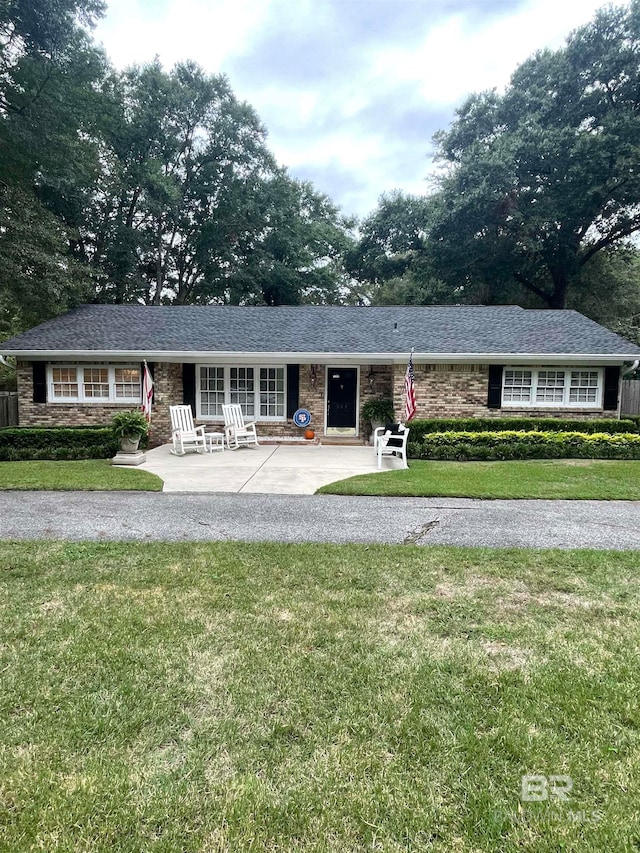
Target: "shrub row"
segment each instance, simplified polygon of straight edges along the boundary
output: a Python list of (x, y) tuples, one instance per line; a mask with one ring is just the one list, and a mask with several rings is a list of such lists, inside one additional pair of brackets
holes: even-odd
[(511, 431), (487, 432), (450, 432), (425, 434), (420, 442), (409, 442), (408, 455), (412, 458), (459, 461), (474, 460), (490, 461), (499, 460), (577, 458), (598, 459), (640, 459), (640, 435), (633, 433), (620, 433), (616, 434), (600, 433), (587, 434), (576, 432)]
[(118, 448), (118, 443), (113, 434), (111, 427), (90, 427), (21, 427), (0, 429), (0, 461), (42, 460), (49, 459), (58, 460), (75, 459), (108, 458), (114, 455)]
[(538, 418), (532, 417), (504, 418), (433, 419), (414, 420), (409, 423), (410, 431), (409, 441), (419, 441), (424, 433), (459, 432), (531, 431), (597, 433), (640, 433), (640, 419), (632, 418), (623, 420), (611, 419), (597, 419), (583, 420), (552, 418)]

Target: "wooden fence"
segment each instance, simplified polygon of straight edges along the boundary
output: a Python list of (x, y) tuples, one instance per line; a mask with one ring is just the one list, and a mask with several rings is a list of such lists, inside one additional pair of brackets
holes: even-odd
[(640, 416), (640, 380), (623, 380), (621, 384), (621, 416), (629, 415)]
[(18, 396), (16, 392), (0, 392), (0, 428), (8, 426), (13, 426), (18, 424)]

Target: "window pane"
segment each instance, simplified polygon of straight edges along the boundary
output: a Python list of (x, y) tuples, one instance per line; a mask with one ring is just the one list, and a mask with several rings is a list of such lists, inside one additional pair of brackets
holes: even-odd
[(244, 417), (255, 417), (255, 399), (254, 376), (254, 368), (248, 367), (232, 367), (230, 370), (230, 402), (233, 404), (240, 404)]
[(218, 417), (222, 418), (222, 406), (224, 403), (224, 367), (217, 367), (204, 366), (200, 368), (200, 394), (201, 414), (205, 417)]
[(523, 402), (527, 403), (531, 401), (532, 371), (522, 370), (505, 370), (504, 375), (503, 400), (507, 402)]
[(78, 394), (77, 369), (74, 367), (52, 367), (52, 374), (53, 397), (61, 399), (78, 399)]
[(86, 398), (97, 399), (109, 399), (109, 388), (108, 367), (101, 368), (84, 368), (83, 373), (84, 382), (83, 383), (83, 393)]
[(569, 399), (570, 403), (596, 404), (598, 397), (598, 389), (599, 375), (598, 371), (571, 371)]
[(119, 399), (124, 399), (139, 400), (141, 396), (141, 387), (140, 368), (124, 367), (126, 368), (116, 368), (114, 372), (115, 376), (115, 397)]
[(284, 417), (285, 411), (284, 372), (284, 368), (260, 368), (260, 416), (266, 418)]
[(536, 393), (536, 402), (543, 403), (561, 403), (564, 401), (565, 375), (565, 371), (544, 370), (546, 371), (538, 371), (538, 377)]

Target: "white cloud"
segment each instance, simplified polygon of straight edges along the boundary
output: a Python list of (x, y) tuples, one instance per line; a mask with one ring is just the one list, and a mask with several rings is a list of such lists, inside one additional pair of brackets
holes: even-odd
[[(364, 14), (362, 0), (234, 0), (135, 0), (110, 0), (107, 17), (96, 29), (116, 67), (146, 62), (158, 54), (166, 68), (190, 57), (211, 73), (230, 71), (230, 83), (238, 95), (253, 105), (270, 131), (270, 144), (278, 160), (291, 168), (297, 177), (318, 176), (318, 189), (328, 193), (348, 212), (367, 213), (381, 193), (396, 188), (418, 193), (426, 191), (431, 133), (452, 121), (455, 107), (471, 92), (505, 86), (516, 67), (539, 48), (560, 46), (570, 31), (590, 20), (606, 0), (534, 0), (500, 9), (481, 0), (470, 0), (462, 13), (446, 14), (446, 4), (412, 0), (392, 0), (397, 34), (382, 32), (374, 14)], [(362, 28), (360, 39), (353, 26)]]
[(269, 11), (268, 0), (234, 0), (233, 5), (226, 0), (171, 0), (163, 4), (146, 3), (141, 0), (109, 0), (107, 16), (96, 28), (96, 37), (103, 42), (112, 61), (119, 69), (134, 63), (145, 63), (159, 55), (165, 66), (170, 67), (181, 60), (192, 59), (211, 72), (221, 71), (227, 57), (242, 54), (247, 42), (263, 23)]

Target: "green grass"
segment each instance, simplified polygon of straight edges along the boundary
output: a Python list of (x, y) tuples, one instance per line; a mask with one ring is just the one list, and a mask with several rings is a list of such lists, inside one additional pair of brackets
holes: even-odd
[(162, 480), (149, 472), (113, 466), (106, 460), (80, 460), (78, 461), (36, 461), (0, 462), (0, 490), (139, 490), (162, 491)]
[[(216, 851), (429, 851), (462, 853), (527, 851), (633, 851), (640, 845), (639, 789), (640, 785), (640, 589), (637, 553), (495, 550), (381, 546), (8, 543), (0, 553), (0, 850), (138, 853)], [(569, 803), (520, 803), (522, 774), (569, 774), (574, 787)]]
[(408, 469), (356, 476), (324, 486), (317, 491), (321, 493), (349, 495), (462, 497), (498, 499), (551, 499), (640, 500), (640, 461), (570, 460), (537, 460), (531, 461), (477, 462), (445, 462), (411, 461)]

